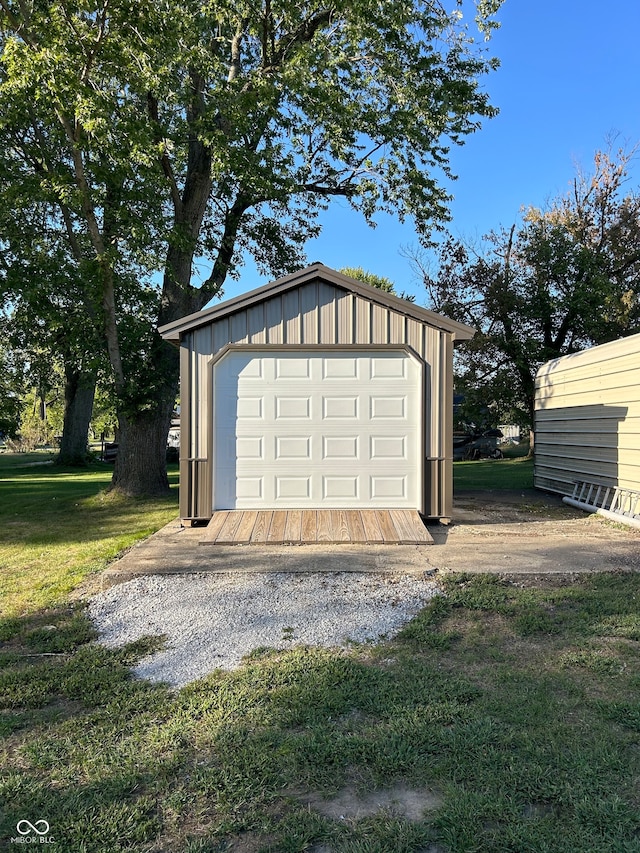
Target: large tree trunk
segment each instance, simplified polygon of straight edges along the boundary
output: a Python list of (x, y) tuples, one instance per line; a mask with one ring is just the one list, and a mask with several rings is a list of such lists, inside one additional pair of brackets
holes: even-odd
[[(127, 495), (161, 495), (169, 492), (166, 464), (167, 439), (179, 384), (179, 351), (161, 339), (157, 332), (146, 367), (152, 375), (152, 387), (157, 388), (153, 407), (139, 414), (119, 413), (120, 441), (111, 488)], [(194, 131), (189, 140), (189, 159), (182, 197), (179, 192), (169, 163), (164, 156), (161, 161), (163, 169), (172, 186), (172, 196), (175, 210), (174, 225), (180, 240), (169, 241), (158, 322), (161, 326), (201, 309), (221, 285), (226, 275), (226, 264), (216, 280), (209, 281), (199, 289), (192, 288), (190, 284), (195, 248), (212, 187), (211, 168), (211, 153)], [(194, 72), (190, 72), (193, 91), (193, 103), (188, 107), (195, 122), (203, 106), (202, 88), (205, 82)], [(118, 355), (117, 332), (114, 310), (111, 325), (114, 344), (110, 350), (111, 362), (117, 376), (120, 371), (125, 386), (121, 365), (113, 356)], [(228, 225), (222, 240), (224, 248), (221, 254), (232, 253), (235, 240), (228, 234)], [(229, 215), (236, 231), (244, 208), (240, 212), (233, 206)], [(155, 117), (157, 106), (151, 97), (150, 104), (151, 116)]]
[(134, 418), (121, 416), (119, 420), (119, 445), (111, 487), (121, 493), (130, 496), (163, 496), (169, 494), (169, 485), (166, 467), (166, 446), (173, 408), (173, 399), (170, 405), (166, 407), (164, 417), (158, 412), (143, 414)]
[(153, 373), (161, 380), (153, 408), (136, 413), (125, 412), (119, 414), (119, 441), (111, 489), (130, 496), (162, 496), (170, 493), (166, 467), (166, 457), (167, 439), (177, 394), (179, 374), (179, 357), (177, 349), (160, 340), (158, 335), (149, 366)]
[(88, 435), (93, 409), (96, 381), (95, 373), (91, 371), (86, 372), (77, 366), (65, 363), (65, 399), (63, 429), (59, 453), (56, 459), (56, 464), (74, 466), (86, 466), (88, 461)]

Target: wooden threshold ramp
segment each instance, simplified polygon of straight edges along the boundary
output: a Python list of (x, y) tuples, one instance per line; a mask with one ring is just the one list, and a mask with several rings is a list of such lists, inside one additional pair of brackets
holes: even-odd
[(391, 545), (408, 544), (433, 545), (433, 540), (416, 510), (384, 509), (360, 510), (328, 509), (318, 510), (292, 510), (216, 510), (199, 544), (210, 545), (357, 544)]

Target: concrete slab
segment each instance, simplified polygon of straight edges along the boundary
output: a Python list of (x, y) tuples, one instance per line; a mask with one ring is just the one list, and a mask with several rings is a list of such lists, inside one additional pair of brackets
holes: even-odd
[(638, 571), (640, 567), (640, 531), (612, 524), (600, 518), (568, 507), (555, 497), (531, 491), (525, 493), (481, 492), (457, 495), (454, 524), (429, 526), (435, 544), (429, 545), (245, 545), (201, 547), (203, 527), (183, 527), (179, 520), (170, 523), (155, 534), (132, 548), (106, 570), (88, 580), (80, 593), (91, 593), (128, 580), (137, 575), (206, 572), (397, 572), (401, 573), (492, 572), (503, 574), (565, 574), (600, 571)]

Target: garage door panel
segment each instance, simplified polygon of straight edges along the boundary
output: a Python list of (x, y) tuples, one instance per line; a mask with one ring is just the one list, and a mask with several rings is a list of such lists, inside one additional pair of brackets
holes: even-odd
[(323, 484), (323, 499), (328, 502), (333, 501), (357, 501), (361, 495), (361, 490), (359, 487), (361, 477), (355, 476), (323, 476), (322, 480)]
[(220, 508), (417, 507), (420, 484), (419, 435), (421, 393), (420, 388), (421, 371), (418, 363), (403, 352), (284, 353), (229, 352), (214, 368), (214, 506)]
[(264, 496), (264, 477), (258, 476), (251, 477), (238, 477), (236, 481), (236, 492), (238, 500), (255, 500), (260, 501)]
[(408, 460), (408, 448), (410, 441), (408, 435), (390, 435), (386, 436), (376, 435), (370, 437), (370, 452), (369, 456), (370, 460)]
[(397, 419), (405, 420), (407, 417), (407, 401), (406, 396), (395, 395), (393, 396), (371, 396), (370, 401), (370, 416), (372, 420), (399, 420)]
[(322, 396), (322, 416), (323, 420), (327, 421), (339, 419), (341, 421), (346, 419), (354, 421), (358, 419), (359, 415), (359, 399), (356, 395), (342, 396)]
[(264, 420), (265, 414), (265, 402), (262, 395), (256, 396), (250, 396), (246, 395), (238, 399), (228, 399), (227, 404), (227, 412), (230, 414), (236, 411), (236, 416), (239, 421), (246, 420)]
[(311, 441), (311, 437), (307, 436), (275, 436), (275, 460), (312, 460)]
[(277, 476), (274, 478), (275, 494), (276, 499), (280, 501), (301, 501), (305, 502), (311, 499), (311, 476), (302, 476), (298, 477), (292, 476)]
[(311, 419), (312, 413), (311, 398), (308, 396), (301, 396), (297, 397), (289, 396), (275, 396), (275, 412), (274, 417), (276, 421), (281, 420), (298, 420), (302, 419), (307, 420)]
[(370, 494), (372, 499), (380, 501), (403, 500), (407, 499), (408, 495), (408, 477), (395, 475), (381, 475), (370, 477)]
[(300, 357), (284, 358), (280, 357), (275, 359), (274, 370), (274, 379), (291, 379), (295, 380), (311, 378), (311, 365), (310, 360), (306, 357)]
[(407, 360), (403, 358), (374, 357), (370, 359), (370, 376), (373, 381), (378, 380), (387, 381), (391, 378), (396, 379), (405, 379), (407, 374)]
[(353, 435), (346, 436), (342, 435), (325, 435), (322, 438), (322, 459), (328, 462), (336, 460), (357, 460), (360, 458), (359, 451), (359, 436)]
[(264, 436), (238, 436), (237, 438), (233, 434), (225, 436), (226, 454), (230, 459), (235, 455), (238, 460), (249, 460), (253, 461), (258, 460), (263, 461), (265, 456), (264, 440)]
[(359, 361), (356, 357), (326, 357), (322, 364), (322, 378), (330, 380), (351, 380), (358, 379), (359, 373), (358, 371)]

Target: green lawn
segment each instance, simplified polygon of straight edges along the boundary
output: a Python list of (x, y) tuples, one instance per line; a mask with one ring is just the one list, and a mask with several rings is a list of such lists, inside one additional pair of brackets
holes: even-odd
[(52, 457), (45, 453), (15, 454), (2, 453), (0, 460), (0, 618), (34, 612), (59, 602), (90, 573), (101, 569), (121, 551), (158, 529), (177, 515), (177, 472), (172, 470), (173, 494), (169, 499), (151, 500), (125, 499), (106, 493), (113, 468), (98, 462), (86, 470), (60, 468), (49, 463)]
[[(27, 615), (17, 615), (16, 604), (2, 625), (0, 684), (0, 848), (12, 849), (18, 820), (48, 821), (58, 853), (137, 851), (148, 853), (283, 853), (301, 851), (345, 853), (529, 853), (633, 853), (640, 850), (639, 777), (640, 701), (640, 574), (596, 575), (543, 584), (512, 584), (495, 576), (449, 577), (444, 590), (396, 639), (339, 652), (309, 648), (280, 653), (261, 649), (236, 673), (219, 672), (178, 692), (131, 679), (128, 667), (161, 641), (152, 638), (116, 651), (96, 646), (82, 607), (65, 602), (66, 590), (112, 555), (123, 525), (130, 540), (152, 528), (176, 508), (100, 497), (109, 473), (98, 469), (81, 474), (8, 467), (3, 460), (5, 490), (20, 496), (22, 512), (8, 512), (3, 494), (3, 531), (30, 508), (30, 527), (9, 528), (13, 549), (25, 546), (22, 572), (40, 587)], [(359, 819), (323, 816), (316, 803), (348, 788), (355, 795), (396, 785), (431, 793), (432, 810), (417, 820), (405, 820), (391, 809)], [(32, 564), (39, 552), (57, 579), (47, 587)], [(19, 558), (15, 552), (9, 576), (19, 573)], [(95, 548), (84, 563), (80, 545)]]
[(454, 479), (454, 491), (481, 489), (489, 489), (494, 491), (528, 489), (533, 488), (533, 459), (527, 458), (507, 458), (499, 460), (457, 461), (453, 464)]

